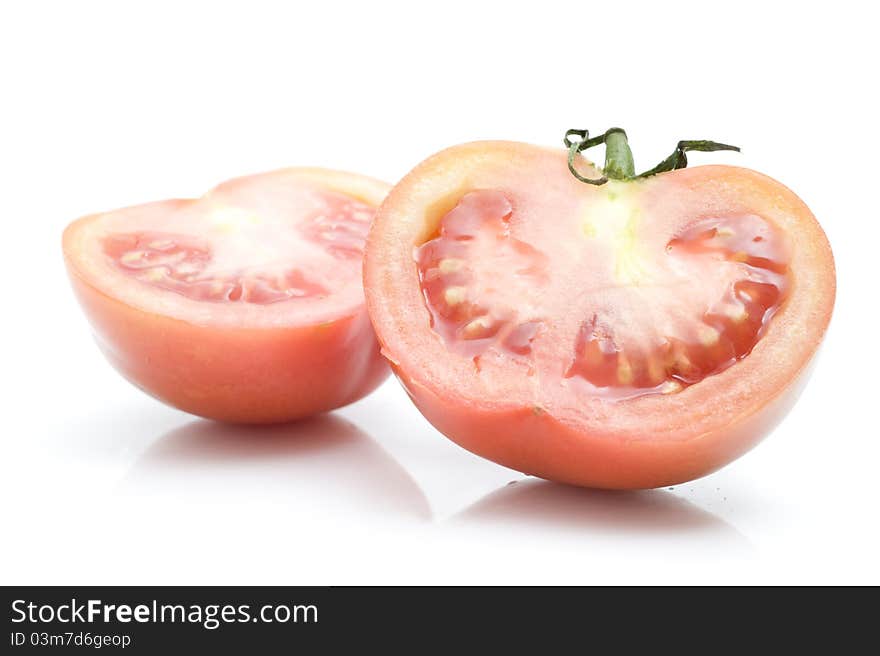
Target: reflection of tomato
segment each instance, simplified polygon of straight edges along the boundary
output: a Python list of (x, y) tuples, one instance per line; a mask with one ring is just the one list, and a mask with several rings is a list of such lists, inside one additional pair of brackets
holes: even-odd
[[(745, 452), (773, 427), (793, 403), (830, 318), (836, 288), (832, 255), (824, 234), (806, 206), (789, 189), (758, 173), (735, 167), (705, 166), (594, 186), (582, 184), (569, 174), (564, 153), (519, 143), (483, 142), (450, 148), (421, 163), (392, 190), (373, 222), (364, 259), (368, 307), (385, 355), (419, 409), (442, 432), (467, 449), (518, 470), (559, 481), (608, 488), (652, 487), (684, 481), (710, 472)], [(599, 173), (583, 162), (584, 175)]]
[(371, 219), (388, 188), (382, 183), (351, 174), (311, 169), (290, 169), (226, 181), (200, 199), (162, 201), (85, 217), (71, 224), (64, 233), (63, 250), (73, 287), (92, 324), (102, 350), (125, 377), (161, 400), (194, 414), (234, 422), (272, 422), (289, 420), (338, 407), (364, 396), (384, 379), (386, 372), (364, 306), (361, 278), (362, 245)]

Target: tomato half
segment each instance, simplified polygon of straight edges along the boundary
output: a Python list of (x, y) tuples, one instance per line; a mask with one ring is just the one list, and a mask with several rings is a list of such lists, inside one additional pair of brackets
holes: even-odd
[(93, 327), (99, 345), (112, 364), (133, 383), (167, 403), (196, 415), (231, 422), (278, 422), (296, 419), (351, 403), (372, 390), (388, 375), (364, 306), (361, 272), (364, 240), (372, 217), (388, 189), (386, 184), (353, 174), (315, 169), (288, 169), (226, 181), (199, 199), (161, 201), (84, 217), (69, 225), (63, 236), (63, 253), (74, 290)]
[[(779, 421), (795, 400), (831, 316), (835, 292), (834, 260), (824, 233), (804, 203), (780, 183), (753, 171), (729, 166), (703, 166), (595, 186), (580, 183), (569, 172), (564, 151), (511, 142), (478, 142), (450, 148), (422, 162), (393, 189), (375, 217), (365, 252), (366, 301), (384, 353), (416, 405), (435, 427), (466, 449), (520, 471), (563, 482), (605, 488), (647, 488), (677, 483), (707, 474), (747, 451)], [(581, 173), (599, 178), (601, 172), (580, 160)]]

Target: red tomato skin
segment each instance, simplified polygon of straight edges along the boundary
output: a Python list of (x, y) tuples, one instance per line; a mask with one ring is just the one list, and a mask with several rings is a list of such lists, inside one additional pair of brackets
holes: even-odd
[(461, 447), (512, 469), (541, 478), (585, 487), (626, 490), (664, 487), (696, 479), (712, 473), (750, 450), (776, 427), (795, 404), (811, 373), (812, 366), (806, 367), (787, 388), (753, 414), (743, 415), (738, 422), (688, 443), (685, 449), (680, 442), (667, 440), (627, 440), (618, 435), (588, 433), (559, 421), (548, 413), (528, 408), (520, 408), (494, 411), (478, 405), (465, 407), (440, 397), (411, 379), (392, 364), (392, 369), (416, 406), (435, 428)]
[(130, 382), (161, 401), (195, 415), (231, 423), (274, 423), (294, 420), (337, 408), (362, 398), (376, 388), (388, 374), (365, 309), (321, 326), (262, 328), (225, 328), (201, 326), (138, 309), (109, 297), (84, 280), (67, 259), (68, 272), (75, 293), (92, 326), (99, 347), (114, 367)]

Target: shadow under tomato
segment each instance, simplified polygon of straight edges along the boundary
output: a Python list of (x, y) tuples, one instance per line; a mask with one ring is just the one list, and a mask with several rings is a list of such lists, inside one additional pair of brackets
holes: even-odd
[(135, 463), (121, 486), (125, 492), (175, 495), (191, 501), (247, 501), (255, 499), (298, 505), (311, 512), (349, 507), (357, 510), (430, 519), (430, 509), (422, 490), (402, 467), (374, 440), (351, 422), (330, 413), (285, 425), (259, 426), (228, 425), (207, 420), (197, 420), (169, 432), (154, 442)]
[(501, 524), (514, 528), (523, 528), (651, 535), (694, 533), (724, 534), (733, 541), (747, 544), (747, 539), (733, 527), (713, 514), (665, 490), (617, 491), (586, 489), (547, 481), (531, 479), (512, 483), (489, 494), (453, 517), (451, 521), (459, 522)]

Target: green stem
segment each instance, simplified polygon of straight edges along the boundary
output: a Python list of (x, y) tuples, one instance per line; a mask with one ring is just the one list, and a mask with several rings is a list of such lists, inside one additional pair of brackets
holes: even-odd
[[(633, 157), (626, 134), (621, 128), (611, 128), (598, 137), (590, 138), (588, 130), (571, 129), (566, 132), (564, 142), (568, 150), (568, 167), (573, 176), (580, 181), (592, 185), (603, 185), (610, 179), (625, 181), (648, 177), (686, 167), (688, 163), (686, 152), (691, 151), (700, 151), (707, 152), (723, 150), (740, 151), (738, 147), (716, 142), (703, 140), (688, 140), (678, 142), (676, 149), (672, 154), (655, 167), (638, 175), (635, 172)], [(606, 147), (604, 174), (598, 178), (586, 178), (577, 171), (575, 164), (577, 155), (583, 151), (603, 143)]]
[(633, 178), (635, 174), (633, 155), (629, 146), (626, 134), (621, 128), (612, 128), (605, 133), (605, 158), (604, 175), (608, 178), (618, 180), (625, 180)]

